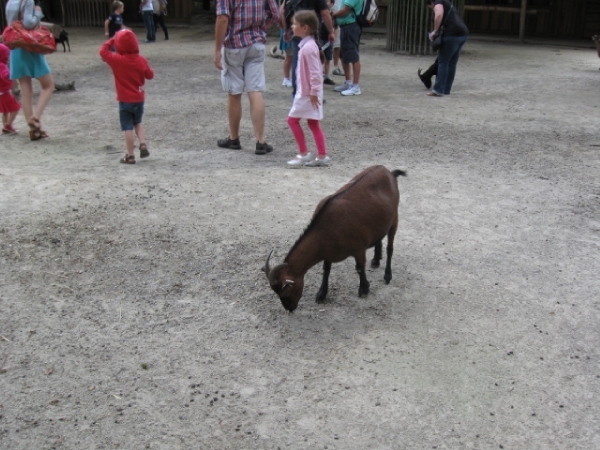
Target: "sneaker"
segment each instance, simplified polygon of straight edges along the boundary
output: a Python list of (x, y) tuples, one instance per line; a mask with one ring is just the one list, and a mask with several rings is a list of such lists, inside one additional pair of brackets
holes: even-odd
[(341, 95), (347, 96), (356, 95), (361, 95), (361, 91), (359, 85), (353, 85), (348, 89), (341, 92)]
[(309, 152), (304, 155), (300, 154), (298, 154), (291, 160), (287, 161), (287, 167), (292, 168), (299, 168), (308, 163), (312, 160), (312, 154)]
[(2, 130), (2, 134), (17, 134), (18, 132), (17, 128), (16, 130), (12, 125), (4, 125)]
[(267, 153), (271, 153), (273, 151), (273, 147), (265, 142), (261, 144), (257, 140), (256, 145), (256, 147), (255, 154), (259, 155), (263, 155)]
[(326, 85), (335, 85), (335, 82), (328, 77), (329, 76), (324, 76), (324, 81), (322, 82)]
[(353, 85), (349, 83), (347, 79), (343, 84), (336, 86), (334, 89), (335, 92), (342, 92), (351, 88), (352, 86)]
[(331, 162), (331, 158), (328, 156), (321, 157), (323, 158), (318, 157), (304, 164), (308, 167), (324, 167), (329, 166)]
[(228, 137), (225, 139), (218, 140), (217, 145), (222, 148), (236, 149), (237, 150), (241, 149), (241, 145), (239, 139), (239, 138), (234, 139), (230, 139), (230, 137)]
[(293, 85), (291, 79), (287, 78), (284, 78), (282, 84), (283, 87), (292, 87)]
[(332, 72), (333, 75), (343, 76), (344, 74), (343, 70), (340, 70), (342, 69), (336, 67)]

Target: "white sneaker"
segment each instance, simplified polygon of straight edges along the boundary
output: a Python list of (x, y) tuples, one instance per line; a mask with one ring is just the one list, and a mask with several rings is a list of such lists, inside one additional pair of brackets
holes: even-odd
[(299, 154), (295, 156), (296, 157), (292, 159), (288, 161), (287, 162), (287, 167), (292, 168), (299, 168), (301, 167), (312, 160), (312, 154), (309, 152), (304, 155)]
[(347, 96), (356, 95), (361, 95), (361, 91), (359, 85), (352, 85), (351, 87), (346, 90), (341, 91), (341, 95)]
[(352, 84), (348, 83), (347, 79), (343, 84), (336, 86), (334, 89), (335, 92), (341, 92), (350, 89), (352, 86)]
[(343, 76), (344, 74), (344, 73), (341, 69), (336, 67), (335, 69), (334, 67), (332, 74), (334, 75)]
[(284, 78), (282, 84), (283, 87), (293, 87), (291, 79), (287, 78)]
[(318, 157), (304, 164), (308, 167), (314, 167), (329, 166), (331, 162), (331, 158), (328, 156), (324, 156), (326, 157), (320, 158)]

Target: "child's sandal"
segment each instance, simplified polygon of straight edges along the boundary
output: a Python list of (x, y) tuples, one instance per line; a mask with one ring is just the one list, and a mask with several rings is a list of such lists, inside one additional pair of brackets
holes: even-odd
[(129, 164), (134, 164), (136, 163), (135, 156), (126, 154), (121, 160), (120, 158), (120, 163)]
[(141, 143), (139, 146), (140, 154), (140, 158), (145, 158), (151, 155), (146, 144), (145, 143)]

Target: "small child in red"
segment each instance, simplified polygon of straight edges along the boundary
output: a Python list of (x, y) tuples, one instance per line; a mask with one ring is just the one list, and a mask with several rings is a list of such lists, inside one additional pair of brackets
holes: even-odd
[(0, 112), (2, 112), (2, 134), (14, 134), (19, 132), (13, 127), (13, 123), (20, 109), (20, 105), (12, 94), (11, 90), (13, 82), (10, 78), (10, 72), (7, 65), (11, 51), (5, 45), (0, 43)]
[[(119, 112), (121, 127), (125, 134), (127, 153), (119, 162), (129, 164), (136, 164), (134, 152), (134, 129), (139, 141), (140, 158), (144, 158), (150, 155), (145, 139), (144, 129), (142, 121), (145, 97), (144, 88), (145, 80), (153, 79), (154, 73), (146, 59), (139, 54), (139, 46), (136, 35), (130, 29), (124, 29), (116, 33), (114, 37), (105, 42), (101, 47), (99, 53), (103, 60), (111, 67), (114, 76), (117, 100), (119, 101)], [(116, 53), (111, 52), (111, 46), (114, 46)]]

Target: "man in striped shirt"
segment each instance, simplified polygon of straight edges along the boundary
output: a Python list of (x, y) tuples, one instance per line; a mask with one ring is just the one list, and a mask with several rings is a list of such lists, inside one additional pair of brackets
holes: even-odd
[(280, 19), (276, 0), (217, 0), (216, 11), (217, 17), (215, 29), (215, 48), (214, 63), (217, 69), (221, 70), (221, 78), (223, 89), (228, 95), (229, 137), (217, 141), (219, 147), (240, 150), (241, 146), (239, 138), (239, 132), (242, 113), (242, 105), (241, 98), (244, 91), (248, 93), (252, 121), (256, 139), (255, 154), (265, 154), (273, 151), (273, 147), (266, 143), (264, 135), (265, 121), (265, 107), (262, 93), (265, 89), (265, 78), (264, 69), (266, 34), (267, 29)]

